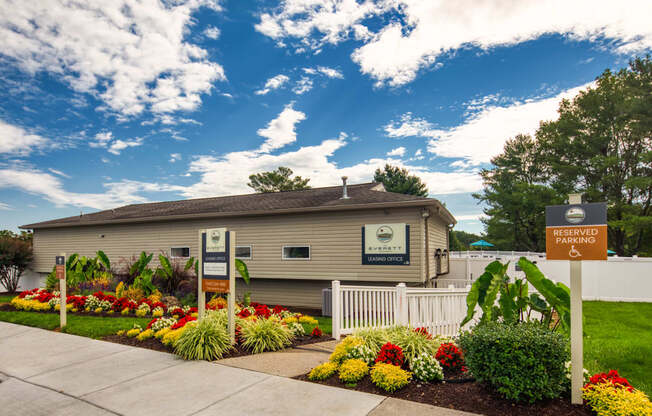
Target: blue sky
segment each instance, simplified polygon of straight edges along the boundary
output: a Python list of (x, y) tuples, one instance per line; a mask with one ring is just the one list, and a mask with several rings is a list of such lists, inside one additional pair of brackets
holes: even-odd
[(248, 193), (247, 176), (252, 173), (287, 166), (316, 186), (338, 185), (343, 174), (353, 183), (370, 181), (376, 168), (388, 163), (403, 166), (424, 179), (432, 196), (441, 199), (459, 220), (458, 229), (480, 233), (482, 208), (469, 196), (482, 188), (478, 173), (516, 133), (533, 133), (540, 120), (554, 118), (558, 102), (586, 88), (605, 68), (623, 68), (631, 57), (649, 52), (652, 47), (652, 1), (601, 2), (589, 1), (454, 2), (420, 0), (289, 0), (284, 2), (195, 0), (157, 1), (153, 0), (89, 1), (84, 7), (64, 1), (24, 2), (0, 0), (0, 131), (0, 227), (13, 229), (22, 224), (141, 202)]

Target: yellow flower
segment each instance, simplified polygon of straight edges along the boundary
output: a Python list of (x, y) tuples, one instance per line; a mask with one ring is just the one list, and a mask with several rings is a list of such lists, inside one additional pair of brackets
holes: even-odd
[(628, 416), (633, 415), (648, 416), (652, 416), (652, 404), (646, 395), (642, 392), (635, 389), (629, 392), (627, 389), (614, 387), (611, 383), (600, 383), (596, 385), (591, 385), (583, 389), (583, 397), (586, 403), (595, 411), (598, 416)]
[(383, 389), (389, 392), (393, 392), (406, 386), (410, 381), (412, 374), (411, 373), (391, 364), (382, 363), (375, 364), (370, 373), (372, 382), (378, 387)]
[(339, 368), (339, 379), (345, 383), (356, 383), (361, 380), (364, 376), (368, 374), (369, 370), (368, 366), (363, 360), (359, 359), (348, 359), (341, 364)]
[(114, 313), (114, 309), (113, 311), (112, 309), (106, 312), (108, 314), (113, 314)]
[(78, 312), (78, 309), (77, 308), (73, 308), (72, 307), (71, 312), (76, 312), (74, 313)]
[(194, 312), (190, 315), (195, 318), (199, 317), (198, 316), (198, 313), (196, 312)]
[(104, 310), (100, 307), (99, 307), (95, 309), (94, 312), (99, 314), (100, 313), (104, 312), (102, 311)]
[(163, 338), (167, 333), (171, 331), (172, 330), (168, 327), (167, 327), (160, 330), (155, 333), (155, 338), (159, 339), (159, 340)]
[(337, 371), (338, 367), (337, 363), (331, 362), (330, 361), (321, 364), (311, 370), (308, 376), (309, 380), (324, 380), (330, 377)]
[(120, 330), (118, 331), (117, 331), (116, 335), (121, 336), (125, 335), (126, 331), (124, 330)]
[(330, 361), (340, 363), (347, 355), (349, 351), (355, 347), (360, 345), (364, 345), (364, 341), (362, 338), (355, 336), (348, 336), (341, 342), (336, 346), (333, 352), (330, 357)]
[(140, 334), (141, 330), (136, 328), (129, 330), (126, 333), (127, 336), (130, 337), (134, 337)]
[(54, 309), (54, 310), (59, 311), (60, 311), (61, 307), (60, 309), (60, 305), (59, 303), (55, 304)]
[(123, 297), (124, 285), (125, 284), (121, 281), (116, 287), (115, 291), (116, 293), (116, 298), (120, 298)]
[(147, 315), (147, 310), (143, 309), (140, 309), (136, 310), (136, 316), (141, 317), (143, 317)]
[(87, 307), (83, 310), (86, 312), (90, 312), (90, 307)]
[(163, 310), (157, 308), (152, 312), (152, 316), (155, 318), (158, 318), (163, 316)]
[(293, 317), (288, 317), (283, 319), (283, 322), (287, 324), (294, 323), (298, 322), (298, 319), (296, 317), (292, 316)]
[(142, 341), (153, 337), (154, 336), (154, 332), (150, 329), (147, 329), (139, 334), (138, 336), (137, 334), (137, 340)]
[(68, 304), (67, 303), (66, 308), (68, 311), (72, 311), (74, 307), (74, 305), (72, 304)]
[(125, 308), (121, 311), (121, 315), (125, 316), (130, 314), (130, 309), (129, 308)]

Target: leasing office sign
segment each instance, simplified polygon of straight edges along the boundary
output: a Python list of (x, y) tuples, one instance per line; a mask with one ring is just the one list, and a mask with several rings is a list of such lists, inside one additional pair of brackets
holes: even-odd
[(385, 224), (366, 224), (362, 228), (362, 265), (410, 265), (409, 250), (409, 225), (402, 223), (387, 223)]

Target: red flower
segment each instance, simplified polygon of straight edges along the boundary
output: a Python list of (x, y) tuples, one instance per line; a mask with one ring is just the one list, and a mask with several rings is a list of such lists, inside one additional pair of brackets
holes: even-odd
[(602, 383), (608, 383), (612, 384), (614, 388), (625, 388), (630, 392), (634, 390), (628, 380), (622, 377), (618, 374), (617, 370), (611, 370), (607, 373), (598, 373), (592, 376), (589, 381), (584, 387), (589, 389), (592, 385), (596, 385)]
[(151, 320), (148, 324), (146, 328), (147, 329), (151, 329), (152, 325), (161, 318), (155, 318)]
[(312, 331), (310, 335), (315, 338), (321, 337), (323, 334), (322, 330), (317, 326), (316, 326)]
[(255, 307), (255, 315), (257, 316), (261, 316), (265, 318), (269, 318), (270, 317), (272, 312), (269, 309), (267, 305), (259, 305)]
[(183, 317), (185, 314), (182, 308), (178, 307), (174, 308), (171, 313), (172, 315), (176, 315), (180, 317)]
[(389, 342), (382, 346), (380, 351), (375, 361), (377, 363), (386, 363), (394, 365), (401, 367), (404, 362), (404, 357), (402, 349), (398, 346)]
[(242, 309), (237, 315), (238, 317), (243, 318), (243, 319), (248, 317), (251, 316), (251, 312), (247, 309)]
[(426, 327), (420, 327), (419, 328), (415, 328), (414, 331), (415, 332), (425, 336), (429, 339), (432, 339), (432, 337), (429, 333)]
[(450, 370), (456, 370), (465, 371), (463, 356), (461, 350), (456, 346), (452, 343), (445, 343), (441, 344), (435, 356), (442, 366)]
[(285, 308), (279, 305), (275, 305), (272, 311), (273, 314), (277, 314), (277, 315), (282, 313), (282, 312), (287, 310), (287, 308)]
[(173, 330), (181, 328), (191, 321), (195, 321), (197, 319), (189, 315), (186, 316), (178, 320), (175, 324), (171, 326), (171, 330)]

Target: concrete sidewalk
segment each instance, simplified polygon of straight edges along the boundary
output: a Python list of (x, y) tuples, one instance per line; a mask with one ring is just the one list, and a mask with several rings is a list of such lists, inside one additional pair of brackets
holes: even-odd
[(177, 359), (174, 355), (22, 326), (0, 322), (0, 409), (3, 414), (40, 415), (250, 415), (367, 415), (380, 416), (406, 414), (437, 415), (464, 415), (465, 413), (388, 398), (381, 396), (305, 382), (221, 364), (202, 361), (189, 362)]

